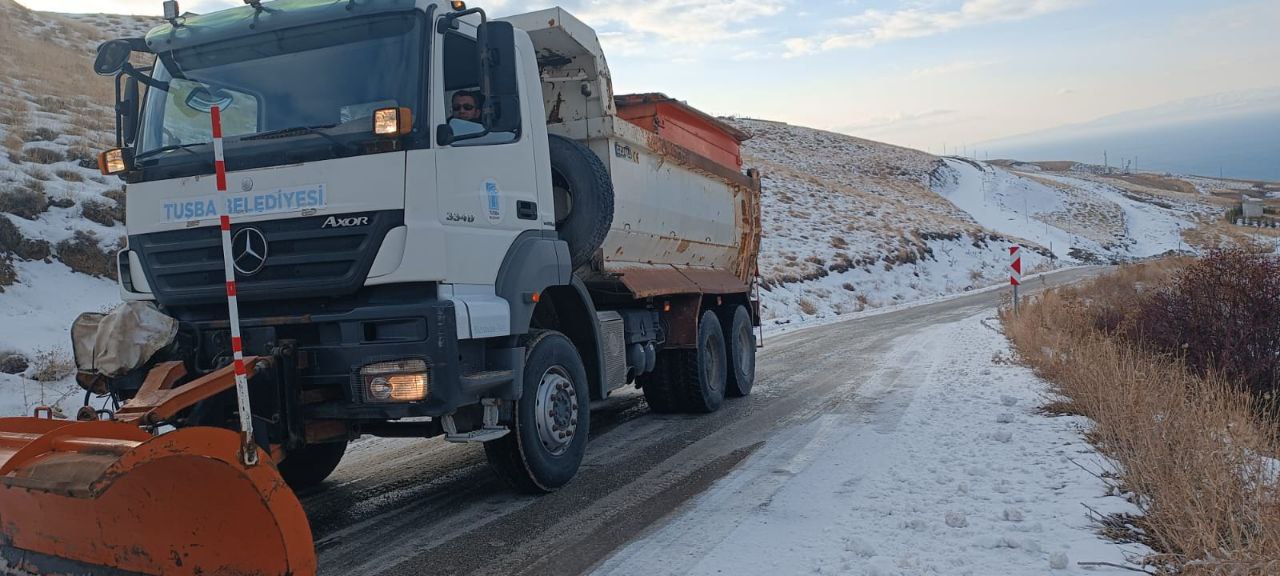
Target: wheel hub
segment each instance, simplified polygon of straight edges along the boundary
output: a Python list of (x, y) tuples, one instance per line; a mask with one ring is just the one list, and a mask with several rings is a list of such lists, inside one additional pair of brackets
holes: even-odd
[(563, 367), (556, 365), (547, 369), (540, 379), (535, 400), (535, 421), (540, 442), (552, 455), (558, 455), (566, 451), (576, 435), (579, 413), (579, 407), (575, 385)]

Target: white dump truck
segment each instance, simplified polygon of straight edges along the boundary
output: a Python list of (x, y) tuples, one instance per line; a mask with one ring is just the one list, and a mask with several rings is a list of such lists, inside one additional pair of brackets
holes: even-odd
[[(93, 397), (111, 400), (82, 411), (85, 428), (59, 428), (93, 446), (109, 425), (132, 427), (119, 461), (146, 460), (144, 449), (168, 438), (150, 477), (182, 478), (173, 499), (198, 499), (210, 486), (176, 463), (175, 453), (209, 462), (224, 445), (192, 436), (195, 430), (235, 429), (240, 416), (232, 379), (233, 348), (219, 223), (228, 215), (242, 352), (251, 369), (252, 438), (277, 478), (229, 456), (221, 459), (270, 497), (224, 502), (197, 520), (207, 527), (211, 514), (237, 515), (270, 502), (288, 552), (256, 552), (264, 559), (297, 553), (295, 506), (268, 485), (281, 477), (294, 487), (318, 484), (336, 467), (349, 440), (364, 434), (483, 442), (492, 467), (519, 490), (545, 493), (572, 480), (587, 448), (591, 403), (630, 383), (640, 387), (654, 412), (713, 412), (727, 396), (746, 396), (753, 384), (758, 306), (752, 295), (760, 236), (760, 178), (740, 165), (741, 131), (661, 93), (615, 96), (604, 54), (592, 29), (558, 7), (496, 20), (455, 0), (275, 0), (199, 15), (179, 15), (176, 3), (166, 2), (167, 23), (138, 38), (110, 41), (100, 48), (95, 70), (117, 78), (117, 147), (100, 155), (101, 169), (126, 181), (128, 246), (118, 254), (119, 282), (125, 305), (108, 315), (85, 315), (75, 328), (79, 379)], [(5, 549), (41, 557), (143, 573), (201, 573), (194, 549), (238, 558), (228, 537), (177, 526), (145, 530), (147, 542), (120, 540), (127, 523), (96, 539), (83, 533), (90, 517), (134, 515), (107, 502), (102, 477), (71, 462), (24, 484), (22, 496), (70, 506), (86, 549), (41, 543), (58, 537), (60, 527), (47, 519), (44, 536), (17, 537), (10, 489), (0, 487)], [(220, 115), (226, 191), (218, 191), (211, 111)], [(77, 481), (86, 482), (83, 511), (64, 501)], [(306, 557), (284, 563), (294, 574), (307, 572)], [(263, 574), (276, 570), (247, 559), (241, 568)], [(190, 502), (161, 502), (179, 510)]]

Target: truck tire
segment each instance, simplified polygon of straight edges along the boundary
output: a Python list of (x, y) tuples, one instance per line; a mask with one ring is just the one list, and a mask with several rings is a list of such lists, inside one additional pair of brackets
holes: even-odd
[(518, 491), (529, 493), (549, 493), (565, 485), (574, 477), (585, 454), (590, 424), (589, 393), (585, 367), (577, 350), (569, 339), (559, 332), (547, 330), (532, 333), (526, 347), (522, 397), (513, 408), (513, 421), (507, 423), (513, 431), (502, 438), (485, 443), (486, 456), (492, 468)]
[(654, 412), (663, 413), (677, 412), (710, 413), (719, 409), (725, 397), (727, 364), (725, 338), (715, 311), (707, 310), (702, 315), (698, 327), (697, 348), (692, 350), (682, 349), (666, 350), (659, 354), (658, 365), (650, 378), (646, 378), (642, 383), (647, 401)]
[(679, 350), (667, 350), (658, 353), (654, 371), (638, 376), (640, 386), (651, 411), (655, 413), (665, 414), (681, 412), (686, 410), (684, 403), (685, 392), (677, 386), (678, 381), (671, 376), (671, 365), (680, 363), (676, 355), (687, 351)]
[(284, 459), (277, 467), (279, 472), (288, 485), (295, 490), (312, 487), (321, 484), (336, 468), (344, 455), (348, 444), (347, 440), (306, 445), (301, 448), (288, 451)]
[(549, 153), (553, 184), (555, 223), (560, 238), (568, 244), (573, 269), (577, 268), (588, 262), (604, 240), (611, 226), (614, 212), (614, 192), (609, 173), (600, 158), (583, 144), (559, 135), (549, 135)]
[(755, 374), (756, 348), (755, 336), (750, 315), (745, 306), (739, 305), (720, 309), (721, 326), (728, 327), (726, 335), (727, 362), (728, 366), (725, 393), (731, 397), (740, 397), (749, 395), (753, 386)]

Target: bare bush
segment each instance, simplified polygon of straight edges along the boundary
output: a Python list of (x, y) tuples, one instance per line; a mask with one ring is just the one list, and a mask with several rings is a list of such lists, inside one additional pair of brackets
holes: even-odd
[(1116, 516), (1103, 519), (1110, 530), (1121, 529), (1124, 537), (1139, 540), (1156, 551), (1146, 562), (1160, 573), (1265, 575), (1275, 573), (1280, 563), (1280, 492), (1273, 459), (1280, 448), (1275, 423), (1258, 417), (1259, 400), (1240, 390), (1236, 382), (1219, 374), (1200, 375), (1173, 355), (1151, 350), (1127, 335), (1126, 329), (1137, 325), (1131, 318), (1116, 319), (1115, 308), (1125, 302), (1141, 304), (1172, 283), (1180, 265), (1168, 261), (1122, 268), (1120, 272), (1084, 286), (1050, 291), (1022, 306), (1018, 315), (1002, 311), (1004, 326), (1018, 353), (1066, 399), (1051, 403), (1053, 411), (1084, 415), (1093, 421), (1087, 437), (1115, 463), (1114, 477), (1120, 490), (1133, 492), (1141, 517)]
[(1179, 272), (1167, 287), (1149, 294), (1137, 309), (1134, 321), (1128, 329), (1131, 337), (1164, 352), (1181, 355), (1192, 369), (1202, 374), (1218, 372), (1241, 384), (1259, 399), (1273, 400), (1280, 380), (1280, 261), (1270, 255), (1257, 255), (1235, 248), (1214, 251)]
[(75, 162), (82, 168), (91, 169), (98, 169), (98, 159), (95, 151), (86, 146), (80, 145), (76, 145), (68, 148), (66, 155), (67, 160)]
[(14, 224), (6, 217), (0, 216), (0, 254), (11, 253), (25, 260), (41, 260), (47, 258), (50, 254), (50, 242), (40, 239), (32, 239), (24, 237)]
[(812, 300), (806, 297), (801, 297), (797, 303), (802, 312), (807, 315), (815, 315), (818, 311), (817, 307)]
[(39, 127), (27, 133), (26, 139), (28, 142), (43, 141), (54, 141), (58, 138), (58, 134), (50, 128), (44, 127)]
[[(126, 203), (127, 199), (125, 191), (121, 189), (113, 189), (102, 193), (103, 196), (115, 201), (123, 215), (126, 208)], [(123, 216), (119, 219), (123, 222)]]
[(84, 177), (80, 172), (68, 169), (58, 169), (54, 172), (61, 180), (72, 182), (84, 182)]
[(56, 258), (75, 271), (97, 277), (116, 279), (115, 255), (113, 250), (105, 250), (100, 246), (98, 237), (92, 233), (78, 230), (72, 239), (63, 240), (56, 245)]
[(31, 361), (31, 378), (41, 382), (56, 382), (73, 374), (75, 370), (75, 364), (70, 355), (62, 348), (52, 348), (52, 349), (37, 351)]
[(57, 150), (40, 146), (27, 146), (23, 152), (23, 160), (41, 164), (51, 164), (67, 160), (65, 154)]
[(40, 190), (35, 190), (29, 187), (11, 187), (0, 191), (0, 212), (6, 212), (30, 220), (35, 220), (48, 209), (48, 200), (46, 195), (42, 190), (44, 186), (40, 186)]
[(109, 227), (114, 226), (116, 221), (122, 221), (124, 217), (122, 210), (113, 201), (89, 200), (81, 203), (82, 216), (87, 219), (96, 223)]
[(0, 253), (0, 293), (4, 293), (4, 287), (14, 284), (17, 280), (17, 274), (9, 257)]

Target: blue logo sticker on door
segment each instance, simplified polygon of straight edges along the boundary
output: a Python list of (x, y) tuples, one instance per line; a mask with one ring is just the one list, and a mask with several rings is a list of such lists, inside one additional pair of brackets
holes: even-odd
[(496, 221), (501, 219), (501, 205), (498, 187), (494, 180), (487, 180), (485, 183), (485, 189), (487, 205), (487, 213), (490, 220)]

